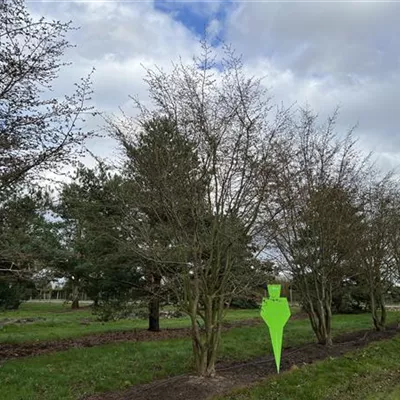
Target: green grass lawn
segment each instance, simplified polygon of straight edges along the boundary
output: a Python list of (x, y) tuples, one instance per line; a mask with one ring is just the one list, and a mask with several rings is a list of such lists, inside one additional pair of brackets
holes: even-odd
[(214, 400), (352, 400), (400, 400), (400, 362), (399, 358), (400, 350), (400, 335), (393, 339), (372, 344), (366, 348), (346, 355), (344, 357), (327, 360), (290, 372), (284, 372), (279, 377), (274, 376), (260, 383), (245, 389), (240, 390), (226, 396), (218, 396)]
[(387, 387), (382, 391), (373, 394), (368, 397), (367, 400), (399, 400), (400, 398), (400, 385), (396, 385), (396, 387)]
[[(154, 342), (118, 343), (83, 349), (73, 349), (63, 352), (5, 362), (0, 369), (0, 400), (56, 400), (63, 399), (67, 400), (78, 399), (85, 394), (120, 389), (136, 384), (149, 382), (155, 379), (177, 375), (191, 371), (191, 342), (187, 338)], [(267, 328), (263, 325), (248, 327), (234, 328), (224, 333), (219, 359), (230, 360), (245, 360), (271, 353)], [(285, 346), (299, 345), (313, 341), (314, 337), (307, 320), (293, 320), (288, 323), (285, 333)], [(333, 322), (334, 334), (356, 330), (371, 328), (370, 315), (335, 316)], [(391, 312), (388, 318), (393, 321), (399, 317), (399, 313)]]
[[(36, 303), (31, 302), (22, 304), (19, 310), (15, 311), (9, 311), (0, 313), (0, 322), (6, 318), (19, 319), (23, 318), (36, 317), (46, 318), (46, 320), (41, 320), (33, 323), (23, 324), (11, 324), (0, 327), (0, 343), (9, 343), (35, 341), (52, 340), (77, 337), (93, 333), (107, 332), (121, 330), (130, 330), (136, 328), (148, 328), (148, 323), (146, 319), (125, 319), (117, 321), (103, 322), (96, 321), (96, 318), (91, 313), (90, 309), (84, 309), (76, 311), (71, 311), (69, 306), (65, 306), (61, 303)], [(228, 321), (235, 321), (259, 317), (259, 311), (255, 309), (253, 310), (229, 310), (226, 319)], [(181, 318), (167, 319), (161, 319), (160, 324), (161, 328), (169, 328), (186, 327), (190, 326), (190, 320), (186, 317)]]

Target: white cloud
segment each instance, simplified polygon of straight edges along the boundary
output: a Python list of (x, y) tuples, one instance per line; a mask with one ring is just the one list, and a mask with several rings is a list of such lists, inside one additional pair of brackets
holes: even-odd
[[(227, 19), (221, 22), (215, 14), (225, 5), (221, 2), (190, 2), (182, 5), (181, 9), (190, 7), (193, 13), (208, 17), (208, 31), (212, 37), (222, 33), (243, 55), (249, 75), (266, 76), (265, 85), (270, 88), (276, 102), (284, 101), (285, 105), (309, 103), (323, 118), (333, 111), (337, 103), (342, 105), (338, 128), (344, 131), (359, 121), (360, 145), (366, 150), (376, 150), (383, 167), (393, 166), (400, 157), (400, 137), (397, 125), (400, 79), (400, 4), (384, 2), (321, 3), (261, 3), (243, 2), (229, 7)], [(172, 12), (156, 10), (153, 2), (97, 2), (30, 3), (29, 7), (39, 15), (47, 15), (62, 20), (72, 19), (81, 29), (73, 33), (70, 40), (78, 46), (69, 50), (66, 56), (74, 66), (63, 70), (55, 87), (57, 93), (69, 93), (71, 84), (87, 74), (94, 65), (97, 70), (94, 76), (94, 103), (99, 109), (110, 112), (118, 112), (118, 106), (129, 109), (128, 94), (137, 95), (146, 102), (147, 91), (142, 79), (145, 74), (141, 64), (148, 66), (158, 65), (168, 69), (181, 55), (186, 61), (197, 52), (198, 42), (192, 31), (174, 18), (174, 12), (180, 9), (178, 3), (163, 5)], [(114, 152), (112, 140), (98, 139), (91, 142), (92, 150), (101, 156), (111, 156)], [(91, 119), (87, 122), (90, 127), (97, 127), (101, 120)]]
[(400, 160), (400, 139), (397, 117), (400, 100), (400, 18), (400, 4), (384, 2), (362, 3), (357, 2), (339, 3), (328, 2), (306, 3), (300, 1), (289, 3), (240, 3), (230, 15), (225, 24), (226, 38), (242, 52), (250, 73), (267, 76), (265, 83), (268, 87), (272, 86), (272, 92), (276, 100), (289, 104), (296, 101), (300, 104), (308, 103), (324, 118), (340, 103), (341, 109), (338, 130), (345, 132), (351, 126), (358, 122), (356, 133), (360, 138), (360, 145), (365, 152), (375, 151), (381, 168), (393, 168)]
[(221, 32), (222, 26), (221, 22), (217, 19), (212, 19), (209, 23), (206, 30), (208, 36), (211, 40), (217, 37)]
[[(70, 43), (78, 45), (66, 52), (64, 59), (72, 62), (72, 66), (66, 67), (60, 71), (59, 79), (54, 83), (54, 94), (59, 96), (73, 91), (72, 84), (88, 74), (93, 66), (97, 69), (92, 78), (94, 92), (92, 104), (99, 110), (109, 113), (118, 112), (118, 107), (126, 108), (133, 105), (129, 102), (129, 95), (136, 95), (145, 101), (147, 97), (147, 91), (143, 79), (145, 72), (142, 65), (149, 67), (159, 65), (167, 69), (172, 67), (171, 60), (177, 60), (180, 55), (185, 60), (192, 56), (198, 46), (198, 40), (184, 25), (165, 13), (155, 10), (152, 2), (110, 2), (93, 1), (89, 2), (79, 2), (29, 3), (28, 6), (34, 15), (64, 21), (73, 20), (73, 25), (81, 28), (69, 35)], [(91, 139), (88, 147), (95, 153), (102, 157), (113, 157), (115, 153), (115, 143), (111, 138)], [(87, 129), (97, 129), (104, 121), (100, 118), (88, 117), (87, 122)]]
[(313, 3), (296, 2), (292, 3), (243, 3), (239, 4), (229, 17), (226, 26), (228, 39), (233, 41), (248, 57), (264, 55), (271, 57), (279, 66), (288, 66), (298, 73), (329, 73), (334, 71), (337, 76), (353, 73), (380, 73), (381, 69), (398, 69), (398, 46), (400, 42), (400, 31), (399, 24), (400, 4), (396, 3), (325, 2)]

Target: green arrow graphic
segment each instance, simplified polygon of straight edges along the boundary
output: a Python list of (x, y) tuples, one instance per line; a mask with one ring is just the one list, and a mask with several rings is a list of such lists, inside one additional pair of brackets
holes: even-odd
[(289, 306), (286, 298), (280, 298), (281, 285), (268, 285), (268, 290), (269, 298), (264, 298), (262, 303), (261, 312), (261, 316), (267, 325), (269, 329), (273, 351), (277, 369), (278, 374), (279, 373), (283, 338), (283, 329), (291, 315)]

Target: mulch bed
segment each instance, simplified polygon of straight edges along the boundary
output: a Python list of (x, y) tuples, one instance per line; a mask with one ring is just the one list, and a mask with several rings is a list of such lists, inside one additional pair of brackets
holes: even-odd
[[(145, 329), (138, 329), (90, 334), (76, 338), (34, 342), (12, 343), (0, 343), (0, 362), (11, 359), (29, 356), (33, 356), (76, 348), (91, 347), (105, 344), (123, 342), (156, 341), (168, 339), (183, 338), (190, 337), (190, 328), (171, 328), (169, 329), (163, 329), (158, 332), (150, 332)], [(254, 326), (263, 323), (259, 317), (254, 319), (242, 320), (228, 323), (224, 323), (224, 330), (228, 330), (235, 327)]]
[[(127, 390), (100, 394), (83, 398), (87, 400), (148, 400), (152, 399), (173, 400), (204, 400), (209, 399), (218, 394), (259, 381), (270, 375), (276, 374), (275, 363), (272, 356), (256, 358), (250, 362), (240, 363), (218, 363), (217, 368), (217, 378), (207, 379), (185, 375), (157, 381), (147, 384), (137, 385)], [(296, 369), (301, 366), (331, 357), (338, 357), (348, 352), (362, 348), (371, 342), (392, 338), (400, 332), (396, 324), (385, 331), (381, 332), (366, 330), (354, 332), (336, 337), (333, 346), (329, 347), (316, 344), (311, 344), (295, 348), (283, 349), (281, 371)]]

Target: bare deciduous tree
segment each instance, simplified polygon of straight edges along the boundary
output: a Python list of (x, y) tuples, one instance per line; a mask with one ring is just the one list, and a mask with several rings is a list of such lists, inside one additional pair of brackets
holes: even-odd
[(241, 59), (226, 46), (223, 60), (217, 60), (205, 40), (202, 44), (203, 53), (192, 65), (176, 64), (171, 74), (158, 69), (147, 71), (147, 82), (154, 109), (150, 111), (137, 101), (140, 112), (137, 122), (143, 130), (152, 119), (162, 117), (168, 120), (178, 145), (169, 155), (157, 146), (153, 147), (153, 158), (146, 161), (130, 150), (138, 145), (139, 131), (128, 124), (111, 127), (124, 148), (133, 172), (147, 179), (136, 179), (139, 193), (147, 193), (147, 202), (141, 204), (142, 216), (137, 216), (135, 235), (144, 243), (138, 247), (145, 256), (155, 260), (164, 281), (173, 291), (181, 309), (190, 316), (195, 364), (199, 375), (210, 376), (215, 375), (215, 365), (225, 307), (232, 297), (254, 284), (259, 272), (250, 261), (256, 250), (253, 239), (260, 229), (261, 204), (270, 196), (270, 178), (274, 168), (274, 152), (286, 127), (287, 111), (280, 109), (274, 110), (260, 80), (245, 76)]
[(396, 200), (397, 189), (392, 174), (388, 174), (382, 180), (373, 183), (367, 186), (364, 196), (364, 227), (359, 246), (360, 254), (361, 279), (364, 284), (369, 295), (371, 312), (375, 328), (379, 330), (385, 329), (386, 319), (385, 297), (396, 281), (397, 266), (396, 257), (396, 245), (392, 246), (397, 242), (399, 228), (397, 224), (397, 217), (398, 211)]
[(278, 250), (278, 259), (283, 269), (290, 274), (301, 296), (302, 304), (309, 316), (311, 324), (319, 343), (331, 345), (331, 312), (332, 293), (342, 282), (354, 257), (354, 247), (360, 231), (361, 218), (358, 200), (358, 183), (370, 169), (368, 158), (363, 159), (357, 151), (351, 131), (343, 140), (338, 138), (334, 129), (337, 116), (337, 110), (324, 126), (317, 126), (317, 116), (307, 109), (302, 109), (299, 120), (295, 119), (290, 132), (290, 151), (284, 151), (280, 156), (275, 183), (274, 200), (267, 203), (263, 207), (269, 215), (277, 214), (267, 234), (271, 235), (273, 244)]
[(400, 191), (396, 190), (393, 200), (393, 206), (394, 214), (392, 217), (392, 223), (395, 228), (391, 233), (390, 242), (390, 250), (392, 253), (394, 259), (396, 272), (395, 281), (397, 287), (400, 283)]
[(91, 88), (90, 75), (79, 83), (73, 96), (65, 96), (64, 100), (51, 97), (51, 83), (57, 76), (59, 69), (67, 64), (60, 60), (64, 52), (70, 46), (65, 36), (72, 28), (70, 23), (62, 23), (58, 21), (48, 21), (43, 18), (35, 20), (30, 16), (23, 0), (0, 1), (0, 193), (4, 194), (5, 190), (24, 179), (30, 174), (31, 178), (36, 177), (39, 171), (70, 163), (73, 154), (82, 150), (81, 145), (92, 132), (85, 132), (79, 125), (84, 114), (91, 112), (91, 108), (85, 106), (86, 101), (90, 100)]

